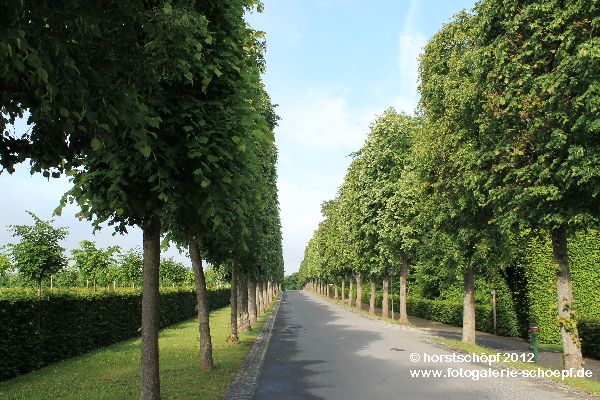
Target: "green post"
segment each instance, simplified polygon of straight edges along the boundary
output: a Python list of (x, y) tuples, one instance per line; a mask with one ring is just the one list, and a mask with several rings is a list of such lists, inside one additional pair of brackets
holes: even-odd
[(530, 327), (530, 345), (529, 347), (533, 354), (533, 358), (535, 366), (536, 365), (538, 365), (538, 355), (539, 337), (538, 339), (539, 332), (539, 328), (536, 324), (532, 324)]

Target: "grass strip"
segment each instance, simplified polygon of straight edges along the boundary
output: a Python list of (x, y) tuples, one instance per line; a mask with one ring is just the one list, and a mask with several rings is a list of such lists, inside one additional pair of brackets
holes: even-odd
[[(196, 319), (186, 321), (161, 330), (159, 339), (160, 357), (161, 397), (165, 399), (221, 399), (237, 373), (244, 357), (250, 349), (272, 308), (272, 305), (250, 332), (240, 332), (240, 342), (237, 346), (229, 342), (230, 307), (221, 308), (210, 313), (210, 320), (215, 368), (210, 371), (202, 371), (199, 366), (199, 350), (198, 323)], [(71, 399), (106, 399), (114, 400), (139, 398), (140, 388), (140, 339), (130, 339), (93, 352), (66, 360), (4, 382), (0, 382), (0, 397), (4, 400), (45, 400), (50, 398)]]

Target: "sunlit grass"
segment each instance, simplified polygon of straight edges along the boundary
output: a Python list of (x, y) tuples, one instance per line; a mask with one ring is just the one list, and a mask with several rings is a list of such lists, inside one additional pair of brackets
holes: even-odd
[[(140, 339), (132, 339), (80, 356), (54, 364), (28, 374), (0, 383), (0, 398), (4, 400), (17, 399), (37, 400), (56, 399), (139, 399), (140, 383)], [(215, 368), (211, 371), (202, 371), (199, 367), (199, 345), (197, 320), (192, 320), (178, 324), (162, 330), (159, 337), (160, 355), (161, 393), (163, 399), (221, 399), (235, 376), (244, 357), (250, 349), (268, 314), (264, 314), (251, 332), (240, 333), (240, 342), (237, 346), (228, 341), (229, 335), (230, 307), (226, 307), (210, 313), (211, 330)]]

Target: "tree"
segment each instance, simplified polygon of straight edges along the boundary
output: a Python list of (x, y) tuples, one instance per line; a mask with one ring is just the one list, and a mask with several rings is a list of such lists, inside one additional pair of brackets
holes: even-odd
[[(74, 266), (79, 270), (86, 281), (90, 279), (93, 283), (93, 289), (96, 290), (97, 283), (100, 279), (104, 278), (112, 264), (115, 263), (114, 255), (121, 249), (117, 246), (112, 246), (106, 249), (97, 248), (95, 243), (88, 240), (80, 241), (80, 249), (76, 249), (72, 250), (72, 259), (75, 261)], [(105, 284), (107, 282), (101, 282)]]
[(205, 276), (207, 289), (216, 289), (225, 287), (229, 284), (228, 279), (226, 272), (223, 268), (217, 268), (211, 265), (209, 265), (205, 270)]
[(36, 216), (33, 212), (27, 212), (34, 220), (34, 225), (12, 225), (8, 228), (12, 233), (12, 237), (20, 237), (19, 243), (10, 245), (15, 268), (23, 275), (37, 284), (38, 294), (41, 295), (41, 286), (42, 280), (49, 277), (64, 268), (67, 264), (67, 259), (65, 255), (65, 249), (60, 245), (60, 241), (64, 240), (68, 234), (67, 228), (57, 228), (52, 226), (53, 220), (45, 221)]
[(119, 260), (118, 276), (122, 286), (129, 285), (135, 288), (136, 284), (141, 287), (141, 282), (143, 271), (143, 259), (142, 254), (139, 248), (134, 248), (120, 255)]
[(284, 290), (301, 290), (302, 288), (304, 283), (300, 280), (300, 274), (299, 272), (295, 272), (286, 276), (284, 279), (283, 286)]
[(174, 286), (180, 286), (184, 284), (186, 277), (187, 268), (180, 262), (175, 261), (172, 257), (165, 259), (161, 260), (159, 274), (162, 285)]
[(545, 230), (550, 235), (557, 269), (557, 287), (560, 324), (566, 368), (580, 369), (582, 364), (581, 353), (571, 287), (567, 237), (575, 231), (598, 227), (600, 215), (600, 148), (597, 104), (600, 97), (600, 64), (598, 60), (598, 40), (597, 17), (600, 10), (597, 2), (536, 0), (525, 4), (515, 1), (485, 0), (475, 8), (478, 15), (479, 61), (477, 72), (481, 83), (484, 105), (480, 120), (481, 132), (473, 142), (479, 159), (480, 183), (488, 193), (487, 201), (498, 209), (496, 222), (507, 228), (522, 231), (529, 228)]
[(2, 252), (0, 252), (0, 288), (1, 287), (5, 286), (8, 280), (8, 276), (10, 272), (13, 268), (12, 262), (9, 254)]
[(420, 63), (421, 97), (420, 104), (426, 118), (426, 125), (415, 146), (417, 159), (415, 164), (421, 180), (427, 183), (420, 211), (424, 217), (421, 221), (426, 227), (427, 234), (424, 252), (431, 259), (452, 269), (458, 266), (463, 276), (464, 291), (463, 306), (463, 342), (475, 343), (475, 273), (501, 267), (508, 259), (506, 237), (496, 224), (491, 224), (494, 214), (493, 206), (483, 202), (483, 194), (477, 189), (477, 175), (472, 171), (479, 160), (479, 153), (470, 150), (474, 145), (470, 139), (479, 132), (478, 116), (481, 109), (480, 86), (473, 72), (476, 63), (475, 20), (472, 15), (462, 12), (435, 34), (426, 46)]
[[(387, 277), (390, 269), (400, 267), (400, 323), (408, 323), (406, 287), (409, 260), (409, 256), (413, 257), (416, 243), (415, 234), (419, 229), (415, 224), (416, 214), (415, 206), (418, 201), (414, 199), (415, 190), (410, 187), (413, 182), (409, 173), (412, 147), (416, 131), (421, 128), (419, 119), (399, 113), (392, 109), (388, 109), (373, 122), (367, 141), (359, 153), (364, 159), (364, 169), (365, 179), (370, 183), (366, 185), (367, 191), (361, 195), (369, 202), (365, 209), (370, 213), (363, 218), (370, 233), (374, 255), (371, 267), (371, 275), (384, 276), (384, 288), (387, 288)], [(373, 309), (375, 298), (372, 289), (370, 309)], [(383, 308), (387, 313), (387, 302), (384, 301)], [(384, 289), (383, 298), (387, 300), (387, 291)]]

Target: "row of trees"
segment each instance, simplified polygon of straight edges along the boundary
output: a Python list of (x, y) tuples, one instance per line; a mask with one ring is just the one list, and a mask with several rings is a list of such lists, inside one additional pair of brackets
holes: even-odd
[[(232, 310), (236, 310), (238, 282), (266, 282), (270, 288), (282, 279), (283, 267), (275, 165), (277, 156), (273, 133), (278, 117), (260, 79), (265, 67), (263, 33), (251, 29), (243, 15), (263, 6), (255, 0), (188, 0), (182, 1), (148, 0), (107, 4), (78, 2), (50, 7), (35, 1), (0, 1), (0, 111), (0, 166), (9, 173), (19, 161), (30, 160), (32, 173), (39, 172), (48, 177), (70, 176), (73, 188), (63, 197), (58, 213), (68, 203), (76, 202), (81, 210), (78, 216), (91, 221), (96, 229), (105, 222), (121, 234), (134, 225), (143, 230), (143, 265), (141, 398), (160, 399), (158, 336), (159, 318), (159, 268), (162, 237), (189, 251), (197, 289), (202, 368), (212, 368), (206, 288), (202, 260), (230, 271), (232, 286)], [(10, 129), (16, 120), (28, 114), (29, 130), (23, 134)], [(237, 318), (232, 318), (232, 337), (237, 337)]]
[[(28, 287), (34, 284), (40, 292), (42, 285), (64, 288), (83, 287), (96, 289), (97, 286), (106, 288), (125, 287), (137, 288), (141, 286), (143, 261), (141, 251), (137, 248), (123, 251), (120, 246), (111, 246), (107, 248), (98, 248), (95, 242), (87, 240), (80, 241), (80, 247), (71, 251), (71, 258), (67, 257), (65, 248), (59, 243), (68, 233), (68, 229), (63, 227), (59, 228), (53, 226), (51, 221), (45, 221), (30, 212), (35, 224), (11, 226), (10, 229), (15, 237), (19, 237), (19, 242), (5, 246), (4, 251), (0, 253), (0, 287)], [(159, 278), (161, 286), (194, 286), (193, 271), (171, 257), (160, 259)], [(217, 288), (229, 285), (227, 272), (210, 266), (204, 271), (207, 288)]]
[(371, 281), (371, 309), (374, 305), (374, 279), (384, 278), (384, 310), (387, 306), (387, 277), (391, 269), (400, 270), (400, 320), (406, 323), (406, 282), (410, 263), (425, 259), (440, 268), (463, 275), (463, 342), (475, 342), (474, 276), (500, 270), (510, 264), (516, 236), (542, 231), (551, 237), (555, 261), (560, 327), (566, 368), (581, 368), (582, 360), (571, 287), (567, 237), (575, 232), (600, 226), (600, 133), (599, 124), (600, 76), (598, 22), (599, 5), (593, 2), (558, 2), (541, 0), (524, 3), (517, 1), (483, 0), (470, 13), (461, 12), (430, 39), (421, 58), (419, 72), (421, 97), (417, 116), (408, 116), (388, 110), (374, 122), (364, 147), (356, 153), (336, 199), (322, 204), (324, 218), (307, 246), (301, 268), (302, 279), (315, 287), (325, 282), (345, 283), (349, 274), (356, 278), (358, 303), (362, 302), (362, 281), (365, 276)]

